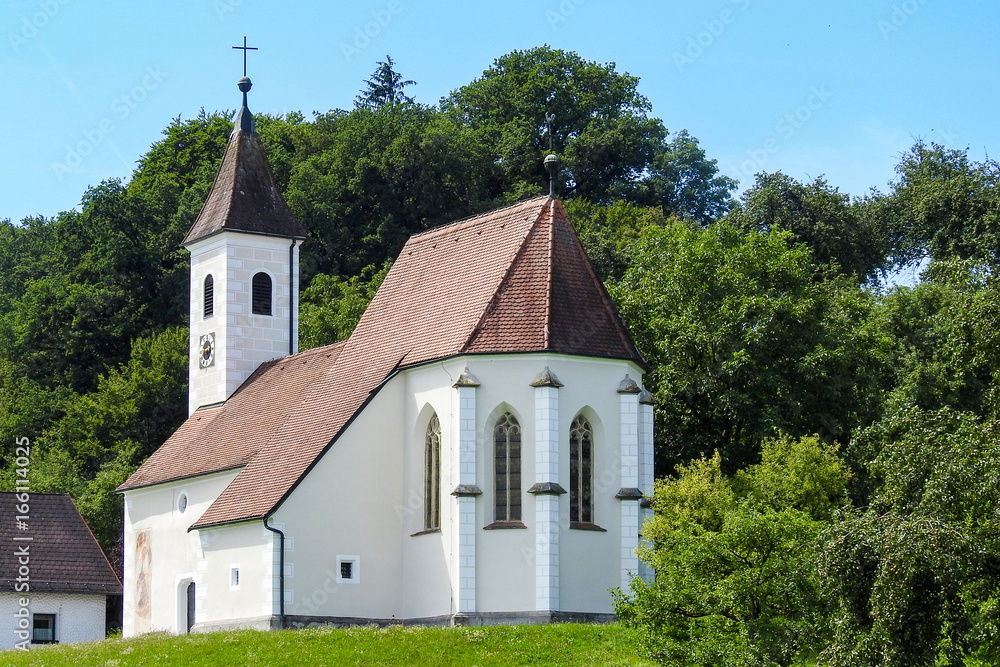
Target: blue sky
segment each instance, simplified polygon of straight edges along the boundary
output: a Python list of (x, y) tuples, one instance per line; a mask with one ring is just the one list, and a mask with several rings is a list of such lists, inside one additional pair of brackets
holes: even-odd
[(240, 99), (235, 84), (242, 73), (241, 52), (230, 49), (244, 37), (261, 50), (249, 54), (252, 111), (274, 113), (348, 108), (377, 61), (391, 54), (403, 76), (419, 83), (408, 92), (429, 104), (481, 74), (496, 58), (512, 50), (549, 44), (640, 77), (639, 89), (671, 132), (687, 128), (725, 173), (748, 185), (757, 171), (781, 171), (804, 181), (821, 175), (844, 192), (860, 196), (873, 187), (885, 190), (900, 155), (918, 137), (969, 150), (973, 160), (1000, 153), (1000, 125), (996, 120), (1000, 87), (1000, 3), (972, 0), (843, 0), (839, 2), (740, 0), (610, 2), (606, 0), (539, 0), (484, 3), (381, 0), (276, 2), (272, 0), (184, 0), (176, 2), (57, 0), (5, 0), (0, 22), (0, 86), (8, 103), (1, 106), (0, 217), (16, 221), (33, 214), (48, 216), (76, 207), (87, 187), (109, 178), (128, 179), (136, 162), (174, 117), (190, 118), (205, 110), (235, 109)]

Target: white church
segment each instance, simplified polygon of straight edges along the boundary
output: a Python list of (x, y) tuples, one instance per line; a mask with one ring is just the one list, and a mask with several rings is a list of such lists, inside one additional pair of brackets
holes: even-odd
[(279, 194), (245, 100), (250, 80), (242, 78), (243, 102), (212, 190), (183, 243), (190, 253), (190, 337), (189, 418), (120, 488), (125, 500), (124, 635), (159, 631), (181, 633), (233, 628), (283, 628), (316, 624), (393, 623), (449, 624), (542, 623), (561, 620), (602, 621), (614, 619), (610, 588), (625, 587), (641, 567), (635, 553), (653, 484), (653, 402), (640, 383), (646, 366), (555, 196), (541, 196), (415, 235), (406, 244), (350, 338), (334, 345), (297, 352), (298, 252), (306, 234)]

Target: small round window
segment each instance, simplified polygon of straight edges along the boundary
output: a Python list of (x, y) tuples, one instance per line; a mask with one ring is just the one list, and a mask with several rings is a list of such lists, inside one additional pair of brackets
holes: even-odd
[(178, 497), (177, 508), (179, 512), (183, 514), (186, 510), (188, 505), (188, 496), (186, 492), (182, 492)]

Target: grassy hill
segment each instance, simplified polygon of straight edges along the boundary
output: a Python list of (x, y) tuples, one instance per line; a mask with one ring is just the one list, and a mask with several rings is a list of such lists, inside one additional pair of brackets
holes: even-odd
[(557, 624), (553, 625), (476, 628), (431, 628), (407, 627), (334, 629), (328, 628), (267, 632), (247, 631), (214, 633), (183, 636), (149, 635), (132, 639), (110, 639), (93, 643), (38, 647), (28, 652), (14, 651), (0, 652), (0, 666), (31, 665), (62, 667), (153, 665), (223, 667), (298, 665), (311, 666), (409, 666), (514, 667), (534, 665), (549, 667), (592, 665), (604, 667), (651, 667), (655, 664), (636, 656), (627, 632), (619, 625)]

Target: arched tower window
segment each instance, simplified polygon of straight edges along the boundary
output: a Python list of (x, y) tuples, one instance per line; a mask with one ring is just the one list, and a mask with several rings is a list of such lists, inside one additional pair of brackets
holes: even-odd
[(589, 422), (583, 415), (577, 415), (571, 426), (570, 435), (570, 521), (574, 523), (593, 523), (593, 431)]
[(259, 272), (252, 277), (252, 314), (272, 316), (272, 281), (269, 275), (263, 272)]
[(424, 500), (425, 514), (424, 529), (430, 529), (440, 528), (441, 500), (440, 471), (441, 445), (441, 429), (438, 416), (434, 414), (429, 422), (425, 437), (425, 496)]
[(214, 277), (210, 274), (205, 277), (203, 289), (203, 315), (205, 319), (213, 317), (214, 313)]
[(521, 431), (517, 419), (508, 411), (498, 420), (494, 429), (494, 479), (495, 521), (521, 521)]

